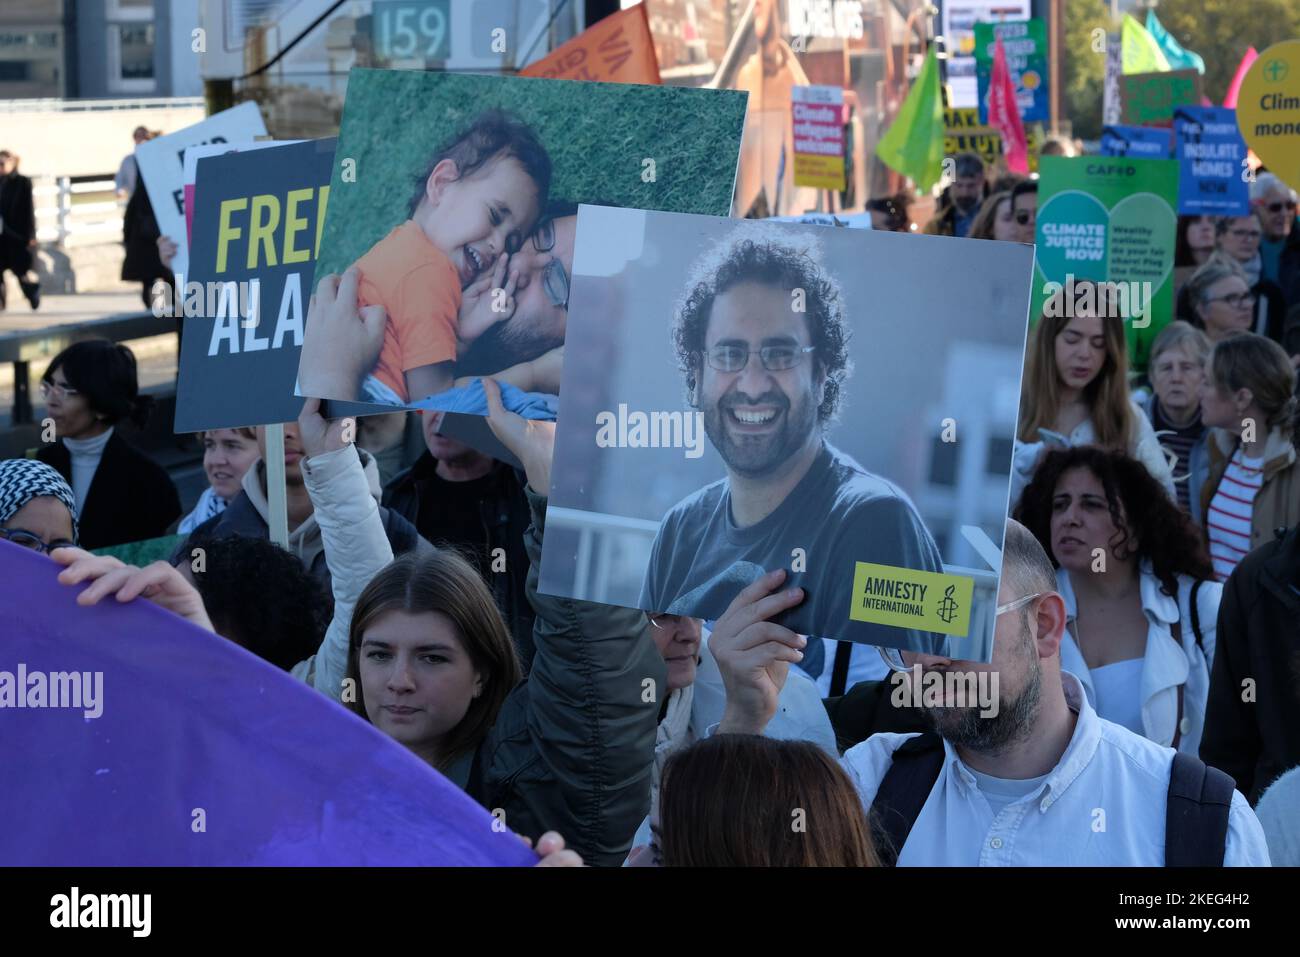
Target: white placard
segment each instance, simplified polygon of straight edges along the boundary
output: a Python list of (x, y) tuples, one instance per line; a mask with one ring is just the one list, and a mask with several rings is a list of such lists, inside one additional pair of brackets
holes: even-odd
[(945, 41), (944, 49), (948, 54), (945, 73), (951, 96), (950, 106), (956, 108), (972, 108), (978, 106), (978, 89), (974, 51), (974, 23), (979, 22), (993, 23), (1011, 20), (1025, 20), (1031, 17), (1030, 0), (945, 0), (942, 4), (942, 30)]
[(189, 147), (211, 143), (251, 143), (267, 133), (258, 104), (249, 101), (170, 134), (143, 143), (136, 147), (135, 154), (140, 176), (146, 189), (161, 233), (176, 242), (178, 249), (171, 266), (174, 273), (188, 273), (188, 247), (184, 211), (185, 153)]

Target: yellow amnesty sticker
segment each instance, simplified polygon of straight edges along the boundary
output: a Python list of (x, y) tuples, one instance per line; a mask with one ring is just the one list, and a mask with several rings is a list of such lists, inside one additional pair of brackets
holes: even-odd
[(849, 614), (851, 620), (922, 630), (963, 637), (968, 635), (974, 583), (972, 578), (960, 575), (929, 572), (878, 564), (858, 562), (855, 567), (853, 598)]

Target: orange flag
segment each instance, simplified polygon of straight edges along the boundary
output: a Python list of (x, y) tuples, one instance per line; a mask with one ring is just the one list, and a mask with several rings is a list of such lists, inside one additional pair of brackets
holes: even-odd
[(608, 16), (558, 48), (549, 55), (521, 70), (520, 75), (530, 77), (602, 81), (657, 85), (661, 82), (654, 48), (643, 3)]

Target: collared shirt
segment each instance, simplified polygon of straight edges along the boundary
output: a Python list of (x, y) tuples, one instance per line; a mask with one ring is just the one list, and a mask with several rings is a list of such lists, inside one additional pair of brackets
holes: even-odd
[[(1055, 768), (1032, 792), (995, 813), (972, 773), (945, 740), (945, 760), (939, 776), (898, 857), (899, 866), (1163, 866), (1167, 793), (1174, 752), (1096, 716), (1075, 676), (1063, 671), (1061, 675), (1068, 706), (1079, 715), (1070, 743)], [(858, 788), (865, 807), (869, 807), (892, 762), (893, 751), (914, 734), (878, 733), (848, 751), (840, 761)], [(1263, 830), (1242, 794), (1233, 792), (1224, 863), (1229, 866), (1270, 866)]]
[[(1216, 581), (1202, 581), (1197, 597), (1201, 647), (1197, 647), (1190, 606), (1193, 581), (1189, 576), (1179, 575), (1177, 595), (1165, 595), (1148, 559), (1139, 564), (1140, 592), (1143, 611), (1149, 623), (1136, 704), (1140, 709), (1141, 725), (1133, 729), (1158, 744), (1172, 746), (1176, 732), (1179, 737), (1179, 750), (1197, 756), (1204, 725), (1211, 670), (1217, 643), (1217, 613), (1224, 585)], [(1078, 678), (1093, 709), (1099, 706), (1095, 682), (1078, 645), (1077, 602), (1069, 572), (1064, 568), (1057, 570), (1057, 590), (1065, 604), (1068, 626), (1060, 647), (1061, 668)], [(1173, 624), (1180, 625), (1182, 644), (1173, 641)], [(1178, 686), (1184, 687), (1182, 716), (1178, 708)], [(1108, 711), (1103, 717), (1127, 724), (1123, 718)], [(1086, 645), (1091, 637), (1085, 631), (1081, 639)]]

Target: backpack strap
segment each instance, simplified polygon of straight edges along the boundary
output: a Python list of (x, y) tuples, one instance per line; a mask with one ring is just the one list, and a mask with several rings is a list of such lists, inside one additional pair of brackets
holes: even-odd
[[(1171, 746), (1177, 752), (1181, 738), (1184, 712), (1185, 683), (1176, 686), (1176, 709), (1175, 732)], [(1172, 637), (1182, 651), (1182, 629), (1180, 620), (1176, 620), (1170, 624)]]
[(842, 640), (837, 642), (836, 650), (834, 659), (828, 697), (836, 697), (844, 695), (847, 689), (847, 681), (854, 643)]
[(894, 866), (915, 822), (933, 789), (944, 763), (945, 753), (941, 738), (933, 732), (925, 732), (896, 749), (889, 769), (882, 780), (868, 814), (874, 843), (883, 866)]
[(1202, 579), (1195, 579), (1191, 587), (1189, 597), (1189, 605), (1191, 624), (1196, 644), (1204, 656), (1204, 650), (1199, 618), (1198, 597), (1199, 590), (1203, 583)]
[(1236, 784), (1230, 776), (1188, 754), (1174, 753), (1167, 799), (1165, 838), (1165, 867), (1223, 867), (1231, 804)]

